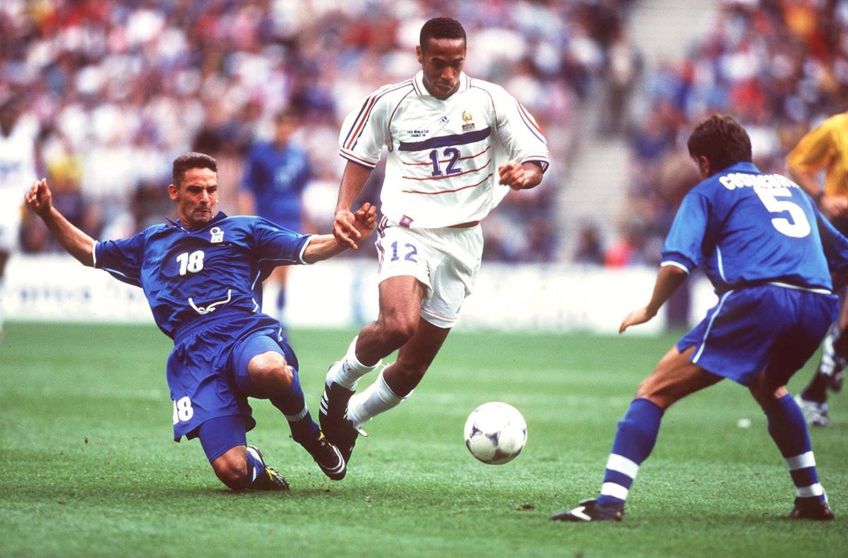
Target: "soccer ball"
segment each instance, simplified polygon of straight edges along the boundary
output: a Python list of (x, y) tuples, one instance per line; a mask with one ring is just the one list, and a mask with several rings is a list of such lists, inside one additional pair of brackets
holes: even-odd
[(527, 425), (522, 415), (514, 406), (501, 402), (489, 402), (479, 406), (471, 412), (466, 421), (464, 428), (465, 443), (471, 454), (480, 461), (489, 464), (501, 464), (506, 463), (517, 457), (526, 444), (527, 436)]

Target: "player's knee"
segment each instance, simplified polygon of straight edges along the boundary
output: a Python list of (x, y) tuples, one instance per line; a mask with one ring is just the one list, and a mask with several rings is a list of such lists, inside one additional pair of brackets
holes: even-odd
[(767, 408), (773, 401), (786, 395), (788, 391), (784, 385), (776, 386), (765, 373), (761, 373), (748, 387), (752, 396), (763, 409)]
[(229, 455), (225, 455), (215, 460), (212, 464), (216, 476), (230, 489), (236, 491), (244, 490), (250, 483), (250, 474), (246, 458), (242, 457), (234, 457)]
[(396, 347), (400, 347), (410, 340), (417, 330), (418, 319), (396, 318), (384, 320), (382, 331), (385, 342), (390, 345)]
[(253, 383), (261, 389), (286, 390), (291, 386), (293, 379), (292, 371), (282, 355), (274, 352), (268, 352), (257, 356), (252, 359), (249, 366), (249, 375)]
[(649, 377), (642, 381), (639, 385), (635, 394), (635, 398), (642, 398), (650, 401), (664, 410), (671, 406), (677, 400), (667, 386), (664, 387), (654, 381)]

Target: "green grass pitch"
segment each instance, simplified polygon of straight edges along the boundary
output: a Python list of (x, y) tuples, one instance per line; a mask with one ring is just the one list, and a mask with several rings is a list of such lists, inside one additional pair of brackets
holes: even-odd
[[(419, 389), (400, 407), (366, 425), (370, 436), (359, 441), (346, 479), (336, 483), (323, 477), (305, 452), (290, 440), (287, 426), (269, 402), (252, 400), (258, 426), (248, 437), (291, 482), (292, 493), (230, 493), (215, 478), (197, 441), (175, 444), (171, 439), (171, 406), (163, 373), (170, 342), (154, 328), (72, 324), (34, 324), (8, 323), (0, 355), (0, 556), (510, 556), (617, 557), (848, 556), (848, 400), (843, 393), (832, 399), (834, 427), (812, 431), (816, 460), (838, 520), (825, 524), (786, 520), (795, 493), (784, 464), (766, 432), (764, 417), (745, 390), (727, 381), (681, 402), (666, 414), (656, 449), (636, 479), (623, 523), (574, 525), (550, 523), (547, 516), (597, 492), (615, 428), (638, 384), (676, 337), (477, 333), (454, 331)], [(466, 416), (477, 404), (502, 399), (520, 408), (528, 422), (529, 440), (523, 454), (507, 465), (489, 466), (475, 461), (463, 446), (462, 429)], [(342, 353), (354, 332), (299, 330), (292, 334), (310, 407), (316, 415), (325, 369)], [(811, 376), (812, 361), (790, 386), (797, 389)], [(750, 428), (738, 427), (739, 419), (750, 419)]]

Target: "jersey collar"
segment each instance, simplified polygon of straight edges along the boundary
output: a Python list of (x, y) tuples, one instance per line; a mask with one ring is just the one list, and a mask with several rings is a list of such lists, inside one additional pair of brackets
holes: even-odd
[[(416, 93), (420, 96), (424, 96), (433, 97), (426, 88), (423, 81), (423, 70), (419, 70), (413, 78), (413, 86)], [(461, 72), (459, 78), (459, 86), (455, 92), (449, 98), (444, 100), (445, 101), (449, 100), (450, 98), (459, 93), (466, 91), (470, 88), (470, 83), (471, 79), (463, 72)]]
[(207, 225), (199, 229), (193, 230), (190, 231), (183, 226), (179, 220), (173, 220), (167, 217), (164, 219), (172, 225), (189, 232), (196, 232), (201, 231), (214, 224), (228, 217), (224, 212), (218, 210), (218, 212)]
[(739, 172), (753, 174), (761, 174), (761, 172), (755, 164), (751, 162), (746, 162), (738, 162), (722, 170), (719, 174), (726, 174), (732, 172)]

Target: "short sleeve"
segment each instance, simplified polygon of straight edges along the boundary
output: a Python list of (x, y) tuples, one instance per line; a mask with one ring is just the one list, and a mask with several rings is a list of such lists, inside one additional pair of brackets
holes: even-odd
[(254, 226), (253, 233), (256, 246), (257, 256), (261, 264), (285, 265), (290, 264), (303, 264), (303, 253), (309, 241), (309, 236), (279, 226), (264, 218), (257, 218)]
[(105, 270), (120, 281), (136, 286), (141, 286), (141, 271), (145, 241), (145, 237), (142, 232), (127, 239), (102, 241), (95, 244), (94, 251), (94, 267)]
[(374, 93), (364, 100), (358, 107), (347, 115), (341, 127), (339, 137), (339, 153), (344, 158), (373, 169), (380, 160), (383, 148), (386, 143), (386, 114), (384, 87)]
[(494, 104), (494, 109), (496, 113), (496, 124), (499, 138), (507, 153), (510, 160), (522, 163), (529, 162), (538, 162), (545, 171), (550, 163), (550, 155), (546, 140), (540, 127), (535, 119), (525, 107), (505, 90), (498, 86), (493, 86), (490, 91)]
[(698, 192), (690, 191), (684, 198), (673, 222), (662, 249), (662, 260), (661, 265), (675, 265), (690, 273), (703, 262), (703, 242), (706, 234), (709, 214), (709, 203), (705, 196)]

